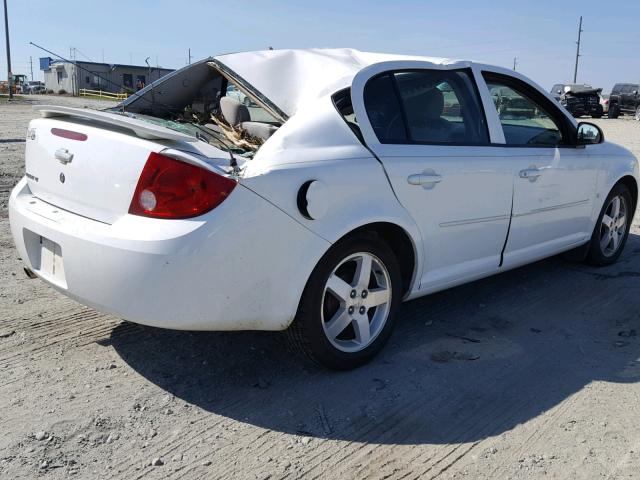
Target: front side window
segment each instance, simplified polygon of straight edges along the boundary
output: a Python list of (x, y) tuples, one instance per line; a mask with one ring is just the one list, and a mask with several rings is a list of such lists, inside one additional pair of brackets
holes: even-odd
[(562, 144), (564, 140), (562, 130), (558, 122), (543, 103), (533, 98), (535, 95), (530, 90), (519, 85), (517, 81), (503, 80), (489, 76), (484, 76), (501, 124), (507, 145), (516, 146), (556, 146)]
[(383, 143), (443, 144), (456, 145), (480, 145), (488, 143), (488, 136), (485, 120), (471, 76), (465, 71), (431, 70), (413, 70), (388, 73), (370, 80), (365, 89), (365, 104), (369, 119), (379, 140)]

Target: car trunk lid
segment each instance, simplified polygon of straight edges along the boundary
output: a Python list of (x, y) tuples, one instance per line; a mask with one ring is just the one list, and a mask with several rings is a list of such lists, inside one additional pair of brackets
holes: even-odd
[[(39, 110), (45, 114), (45, 118), (35, 119), (30, 123), (27, 136), (25, 157), (26, 173), (30, 190), (38, 198), (62, 209), (109, 224), (127, 214), (141, 172), (151, 152), (173, 151), (179, 160), (213, 169), (229, 163), (228, 154), (183, 133), (115, 114), (88, 110), (53, 108)], [(211, 161), (203, 162), (202, 157)]]

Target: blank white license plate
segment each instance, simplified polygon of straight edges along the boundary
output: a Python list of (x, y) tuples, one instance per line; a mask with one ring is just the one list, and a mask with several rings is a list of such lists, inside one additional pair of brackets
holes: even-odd
[(40, 237), (41, 251), (39, 273), (43, 276), (48, 278), (54, 282), (62, 285), (66, 284), (61, 248), (58, 244), (44, 237)]

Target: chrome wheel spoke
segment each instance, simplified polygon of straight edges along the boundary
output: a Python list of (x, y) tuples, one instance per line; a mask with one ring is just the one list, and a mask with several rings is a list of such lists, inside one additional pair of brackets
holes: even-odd
[(354, 327), (356, 337), (355, 341), (361, 345), (366, 346), (370, 342), (371, 334), (371, 327), (369, 322), (369, 318), (365, 315), (359, 315), (355, 318)]
[(388, 289), (384, 288), (376, 289), (369, 290), (366, 298), (364, 299), (363, 304), (368, 308), (376, 307), (377, 306), (388, 303), (390, 300), (390, 293)]
[(328, 336), (333, 339), (337, 338), (347, 327), (351, 323), (352, 319), (345, 308), (340, 308), (336, 313), (333, 318), (329, 321), (325, 327)]
[(616, 225), (618, 228), (619, 229), (624, 229), (626, 222), (626, 217), (625, 215), (621, 215), (618, 219)]
[(606, 227), (610, 229), (613, 227), (614, 223), (614, 219), (606, 214), (605, 214), (602, 219), (602, 224), (606, 226)]
[(367, 288), (369, 283), (372, 267), (372, 257), (367, 254), (363, 254), (358, 262), (353, 282), (353, 287)]
[(611, 204), (612, 207), (611, 212), (611, 216), (614, 218), (618, 217), (620, 213), (620, 197), (614, 197)]
[(341, 300), (345, 301), (349, 298), (352, 287), (334, 273), (329, 277), (326, 288), (330, 291)]
[(612, 250), (613, 252), (617, 251), (618, 247), (620, 243), (621, 237), (622, 236), (617, 233), (613, 233), (611, 240)]

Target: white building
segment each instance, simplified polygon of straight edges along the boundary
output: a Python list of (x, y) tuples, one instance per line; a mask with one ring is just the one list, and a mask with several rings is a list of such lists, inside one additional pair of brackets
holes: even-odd
[(40, 58), (40, 68), (44, 74), (45, 88), (57, 93), (61, 90), (77, 95), (80, 89), (99, 90), (117, 93), (129, 91), (130, 92), (136, 91), (148, 84), (173, 71), (174, 70), (153, 67), (113, 64), (79, 61), (69, 62), (61, 60), (54, 60), (48, 57)]

